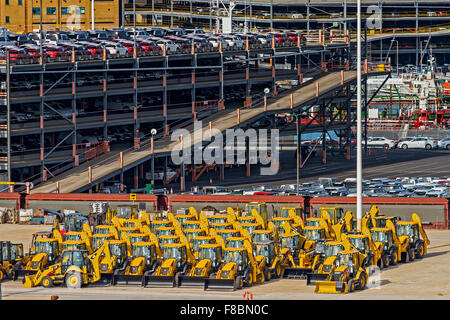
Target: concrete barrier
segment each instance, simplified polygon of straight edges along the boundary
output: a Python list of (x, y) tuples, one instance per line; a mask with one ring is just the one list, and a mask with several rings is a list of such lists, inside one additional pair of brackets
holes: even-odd
[(17, 210), (21, 209), (21, 200), (20, 202), (21, 197), (20, 193), (12, 192), (13, 193), (5, 192), (4, 193), (0, 193), (0, 207), (10, 208), (13, 209), (17, 209)]
[(149, 211), (157, 210), (158, 206), (158, 196), (154, 195), (150, 195), (136, 194), (136, 200), (132, 201), (129, 194), (87, 194), (83, 193), (77, 194), (54, 194), (38, 193), (25, 196), (25, 205), (27, 209), (37, 209), (60, 210), (69, 209), (81, 212), (91, 212), (91, 204), (94, 202), (108, 202), (111, 208), (114, 208), (119, 205), (128, 204), (137, 204), (142, 209)]

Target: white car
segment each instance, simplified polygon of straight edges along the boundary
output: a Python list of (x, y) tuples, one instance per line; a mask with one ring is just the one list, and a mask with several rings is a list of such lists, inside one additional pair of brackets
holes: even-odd
[(176, 43), (170, 40), (162, 39), (156, 42), (156, 44), (161, 47), (162, 50), (163, 48), (165, 43), (166, 47), (166, 53), (169, 54), (175, 53), (178, 51), (179, 47)]
[(235, 49), (244, 49), (245, 47), (245, 42), (240, 37), (236, 36), (224, 36), (223, 38), (227, 43), (229, 46)]
[(103, 42), (103, 45), (109, 54), (119, 56), (121, 57), (126, 56), (128, 51), (122, 44), (114, 42)]
[(446, 137), (448, 138), (443, 139), (438, 142), (438, 147), (442, 149), (445, 149), (450, 150), (450, 137)]
[[(395, 147), (396, 143), (394, 140), (388, 139), (384, 137), (369, 137), (367, 140), (367, 145), (369, 146), (388, 147), (389, 149)], [(362, 142), (365, 143), (365, 141)]]
[(229, 46), (227, 41), (223, 41), (225, 40), (218, 37), (209, 37), (207, 40), (211, 43), (214, 48), (218, 48), (219, 46), (219, 42), (222, 41), (222, 48), (223, 50), (227, 50)]
[(437, 141), (427, 137), (417, 137), (413, 139), (408, 141), (403, 141), (399, 143), (398, 144), (398, 148), (404, 149), (413, 148), (421, 148), (429, 150), (438, 147), (438, 143)]

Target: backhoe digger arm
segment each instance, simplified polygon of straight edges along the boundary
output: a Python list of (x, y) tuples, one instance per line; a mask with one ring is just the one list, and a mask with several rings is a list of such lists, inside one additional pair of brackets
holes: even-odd
[(412, 216), (412, 221), (417, 222), (419, 231), (425, 243), (424, 250), (425, 255), (427, 252), (427, 247), (430, 243), (430, 241), (422, 225), (421, 220), (417, 213), (413, 213)]

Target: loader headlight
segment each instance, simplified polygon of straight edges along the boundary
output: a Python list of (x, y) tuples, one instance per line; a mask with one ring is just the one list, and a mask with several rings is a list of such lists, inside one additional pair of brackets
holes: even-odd
[(108, 264), (101, 264), (100, 267), (101, 272), (102, 271), (106, 271), (108, 268)]
[(334, 281), (338, 281), (341, 277), (343, 274), (343, 272), (339, 271), (340, 272), (335, 272), (332, 277), (333, 282)]
[(229, 271), (222, 271), (221, 276), (223, 278), (228, 278), (229, 274)]
[(33, 261), (31, 264), (31, 268), (33, 269), (37, 269), (39, 265), (40, 262), (38, 261)]

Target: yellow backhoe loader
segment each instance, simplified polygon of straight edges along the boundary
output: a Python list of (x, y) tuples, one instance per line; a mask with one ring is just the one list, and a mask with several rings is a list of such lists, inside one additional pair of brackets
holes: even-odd
[(209, 243), (207, 244), (202, 244), (199, 246), (198, 255), (195, 262), (186, 274), (181, 274), (178, 276), (177, 287), (205, 287), (205, 279), (216, 276), (217, 271), (223, 258), (224, 250), (224, 243)]
[(181, 238), (181, 243), (169, 243), (162, 246), (163, 256), (160, 264), (153, 273), (147, 272), (144, 275), (144, 287), (173, 287), (177, 286), (179, 276), (187, 274), (188, 271), (195, 262), (195, 259), (190, 249), (189, 243), (187, 242), (186, 238)]
[(355, 249), (342, 251), (337, 254), (333, 270), (328, 275), (326, 280), (319, 280), (315, 282), (315, 293), (343, 293), (352, 292), (357, 289), (361, 290), (365, 288), (368, 281), (368, 274), (366, 269), (364, 266), (364, 261), (366, 261), (367, 256)]
[(73, 288), (78, 288), (84, 285), (95, 284), (101, 279), (100, 268), (101, 263), (100, 260), (109, 255), (109, 247), (106, 240), (103, 245), (92, 254), (90, 256), (87, 251), (74, 250), (64, 251), (61, 255), (59, 262), (33, 275), (26, 276), (24, 280), (23, 287), (31, 288), (41, 285), (44, 287), (52, 287), (55, 285), (64, 284), (68, 287)]
[(209, 278), (205, 280), (204, 290), (231, 290), (233, 291), (241, 288), (244, 286), (250, 287), (255, 283), (263, 283), (265, 279), (264, 274), (265, 261), (263, 258), (259, 263), (255, 260), (251, 243), (245, 240), (243, 248), (234, 248), (226, 247), (224, 251), (224, 258), (214, 279)]
[(143, 242), (139, 241), (137, 242), (133, 242), (131, 246), (131, 254), (121, 268), (116, 269), (114, 272), (111, 284), (114, 285), (137, 285), (144, 286), (144, 275), (146, 272), (153, 273), (156, 269), (158, 265), (160, 252), (158, 253), (159, 248), (155, 242)]
[(94, 229), (93, 236), (98, 234), (101, 235), (111, 234), (113, 235), (115, 240), (119, 240), (119, 235), (117, 229), (114, 225), (97, 225)]
[(0, 241), (0, 281), (7, 279), (16, 280), (16, 271), (25, 267), (24, 263), (23, 244), (14, 244), (9, 241)]
[(411, 257), (417, 258), (421, 258), (427, 254), (427, 249), (430, 243), (430, 241), (425, 231), (422, 226), (421, 220), (417, 213), (412, 213), (411, 221), (401, 221), (397, 222), (396, 227), (396, 233), (401, 243), (404, 237), (407, 237), (409, 240), (409, 258), (411, 261)]
[[(332, 271), (335, 263), (337, 254), (341, 251), (354, 249), (353, 245), (349, 241), (345, 239), (341, 242), (333, 241), (326, 241), (323, 247), (323, 251), (321, 251), (318, 264), (318, 268), (314, 272), (306, 274), (307, 285), (313, 284), (318, 280), (325, 280)], [(317, 251), (317, 244), (316, 249)]]
[(304, 229), (304, 236), (300, 234), (300, 242), (296, 248), (290, 248), (288, 253), (289, 265), (284, 269), (283, 278), (296, 279), (305, 279), (307, 274), (315, 271), (318, 267), (321, 257), (319, 248), (323, 246), (326, 241), (331, 239), (327, 238), (326, 227), (322, 225), (320, 226), (306, 226)]
[(353, 233), (343, 234), (342, 237), (343, 239), (347, 239), (356, 249), (367, 256), (365, 261), (362, 263), (363, 267), (368, 267), (371, 265), (379, 266), (381, 270), (384, 266), (383, 257), (383, 245), (380, 243), (376, 244), (372, 239), (370, 232), (366, 231), (366, 233)]

